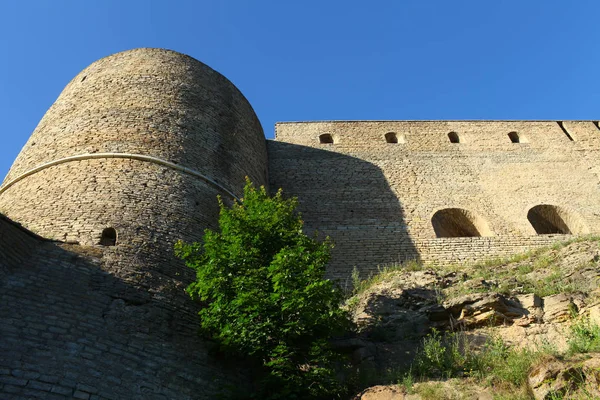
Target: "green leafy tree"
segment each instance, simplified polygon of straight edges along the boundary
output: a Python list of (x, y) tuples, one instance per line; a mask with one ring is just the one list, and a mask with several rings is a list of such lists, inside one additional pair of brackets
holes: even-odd
[(336, 357), (329, 347), (328, 339), (347, 328), (347, 314), (340, 309), (342, 293), (331, 281), (324, 279), (325, 267), (329, 259), (331, 244), (328, 240), (321, 242), (304, 234), (302, 220), (296, 211), (297, 199), (283, 199), (281, 190), (273, 197), (269, 196), (264, 187), (256, 188), (247, 180), (242, 199), (229, 208), (220, 200), (219, 231), (206, 230), (203, 245), (177, 243), (176, 254), (196, 271), (196, 281), (189, 285), (188, 292), (193, 298), (199, 299), (207, 305), (199, 312), (204, 333), (219, 342), (225, 351), (248, 355), (260, 361), (265, 372), (261, 381), (259, 397), (265, 399), (292, 398), (334, 398), (341, 393), (341, 386), (335, 376)]

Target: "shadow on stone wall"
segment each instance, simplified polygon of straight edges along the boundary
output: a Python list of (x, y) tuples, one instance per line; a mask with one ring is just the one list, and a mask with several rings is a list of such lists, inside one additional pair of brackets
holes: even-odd
[(408, 233), (402, 205), (388, 183), (382, 171), (378, 166), (355, 157), (321, 149), (274, 141), (268, 141), (270, 186), (272, 192), (282, 187), (285, 195), (298, 197), (302, 214), (308, 231), (317, 231), (332, 238), (335, 245), (327, 273), (344, 285), (348, 284), (354, 267), (359, 270), (362, 278), (377, 272), (379, 267), (411, 260), (418, 260), (419, 254)]
[(198, 320), (194, 303), (188, 299), (186, 307), (180, 307), (184, 293), (169, 293), (168, 288), (137, 288), (105, 271), (102, 248), (58, 244), (33, 237), (15, 225), (1, 220), (0, 228), (0, 276), (0, 398), (75, 396), (77, 391), (107, 398), (138, 399), (213, 399), (229, 390), (249, 387), (240, 365), (233, 366), (211, 355), (211, 345), (197, 337)]

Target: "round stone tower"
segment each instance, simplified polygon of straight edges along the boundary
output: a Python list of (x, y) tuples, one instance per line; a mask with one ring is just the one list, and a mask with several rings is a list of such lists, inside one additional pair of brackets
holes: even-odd
[(205, 228), (215, 226), (218, 216), (218, 194), (227, 202), (241, 194), (246, 175), (257, 184), (266, 184), (267, 160), (265, 140), (261, 126), (250, 104), (233, 84), (217, 72), (193, 58), (176, 52), (160, 49), (142, 48), (115, 54), (93, 63), (71, 81), (45, 115), (14, 163), (0, 190), (0, 212), (42, 237), (85, 245), (105, 245), (110, 269), (132, 283), (152, 287), (171, 281), (175, 283), (185, 281), (191, 274), (173, 256), (173, 244), (176, 240), (199, 241)]
[(240, 196), (247, 176), (257, 184), (266, 184), (267, 166), (266, 144), (261, 126), (250, 104), (231, 82), (209, 67), (185, 55), (161, 49), (137, 49), (109, 56), (90, 65), (69, 83), (35, 129), (0, 188), (0, 212), (40, 236), (66, 243), (49, 243), (2, 222), (4, 229), (17, 229), (20, 235), (0, 232), (3, 247), (14, 235), (15, 251), (24, 256), (12, 267), (3, 266), (12, 281), (0, 280), (4, 302), (0, 308), (0, 350), (11, 353), (1, 360), (0, 368), (17, 368), (13, 374), (29, 378), (12, 380), (16, 393), (56, 393), (79, 398), (168, 399), (210, 399), (248, 383), (244, 368), (213, 357), (206, 343), (198, 337), (197, 305), (182, 290), (193, 280), (193, 272), (172, 254), (175, 241), (200, 241), (206, 228), (216, 226), (219, 211), (217, 195), (227, 203)]

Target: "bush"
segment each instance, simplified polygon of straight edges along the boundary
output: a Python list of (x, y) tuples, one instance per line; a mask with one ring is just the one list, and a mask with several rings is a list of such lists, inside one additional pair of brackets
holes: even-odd
[(572, 324), (570, 337), (568, 342), (570, 354), (596, 352), (600, 352), (600, 326), (592, 322), (589, 317), (581, 317)]
[(413, 377), (404, 376), (402, 383), (408, 379), (412, 382), (430, 379), (461, 377), (470, 377), (505, 391), (516, 393), (522, 393), (526, 388), (527, 377), (531, 365), (547, 353), (550, 349), (542, 349), (535, 351), (524, 349), (515, 349), (507, 345), (499, 338), (489, 338), (485, 344), (479, 349), (475, 349), (466, 336), (461, 332), (444, 335), (434, 329), (433, 332), (425, 337), (417, 353), (409, 373)]
[(224, 351), (251, 356), (262, 364), (265, 374), (261, 381), (258, 395), (260, 399), (295, 398), (335, 398), (342, 390), (335, 376), (336, 356), (330, 349), (327, 339), (345, 328), (348, 320), (345, 312), (340, 309), (343, 294), (324, 275), (331, 245), (329, 241), (321, 242), (307, 236), (302, 231), (303, 223), (296, 211), (297, 199), (283, 199), (281, 190), (273, 197), (269, 197), (264, 187), (257, 189), (247, 180), (242, 199), (229, 209), (220, 200), (219, 231), (206, 230), (203, 245), (178, 243), (175, 252), (190, 267), (196, 269), (196, 280), (187, 289), (189, 295), (207, 304), (199, 313), (203, 332), (220, 343)]

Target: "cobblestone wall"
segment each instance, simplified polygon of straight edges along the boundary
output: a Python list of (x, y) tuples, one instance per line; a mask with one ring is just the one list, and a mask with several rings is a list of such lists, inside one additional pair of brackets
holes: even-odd
[(249, 388), (241, 368), (226, 365), (223, 361), (210, 356), (210, 347), (197, 336), (198, 321), (193, 307), (180, 307), (167, 300), (170, 288), (153, 288), (163, 290), (160, 297), (149, 291), (141, 290), (115, 275), (110, 255), (103, 246), (62, 245), (38, 239), (0, 216), (0, 272), (0, 317), (0, 398), (4, 400), (41, 398), (50, 399), (214, 399), (221, 395), (227, 397), (231, 390)]
[[(329, 273), (342, 278), (348, 276), (354, 267), (371, 272), (376, 266), (417, 258), (430, 262), (448, 262), (472, 259), (476, 256), (493, 256), (548, 242), (538, 236), (527, 218), (528, 210), (539, 204), (556, 205), (569, 214), (574, 234), (600, 233), (600, 131), (594, 122), (518, 121), (419, 121), (359, 122), (319, 122), (279, 123), (276, 128), (276, 140), (268, 143), (271, 187), (282, 187), (285, 193), (299, 197), (301, 210), (308, 228), (332, 237), (336, 244)], [(436, 238), (431, 220), (436, 211), (459, 207), (486, 223), (491, 238)], [(319, 136), (328, 133), (334, 143), (320, 143)], [(460, 143), (450, 143), (449, 132), (456, 132)], [(385, 135), (394, 132), (397, 143), (388, 143)], [(520, 143), (512, 143), (509, 133), (517, 133)]]

